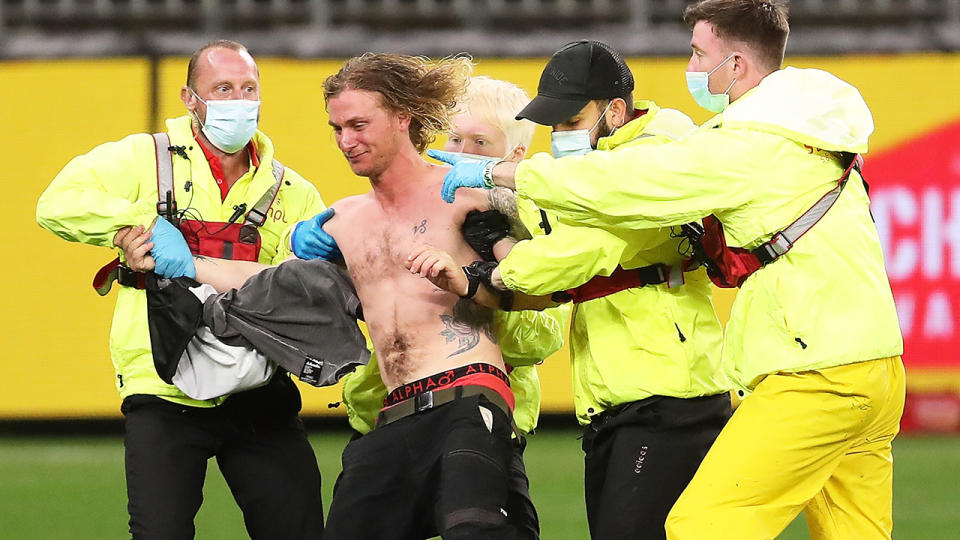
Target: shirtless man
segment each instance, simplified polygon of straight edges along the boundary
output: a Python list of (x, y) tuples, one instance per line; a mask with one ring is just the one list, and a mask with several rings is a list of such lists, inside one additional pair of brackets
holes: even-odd
[(380, 363), (381, 376), (390, 393), (373, 432), (348, 444), (326, 527), (328, 539), (392, 539), (426, 538), (439, 534), (446, 538), (512, 538), (517, 534), (506, 513), (513, 396), (508, 386), (505, 366), (491, 330), (492, 311), (435, 287), (407, 270), (408, 255), (424, 243), (446, 250), (460, 264), (467, 265), (480, 258), (465, 242), (459, 229), (469, 211), (495, 208), (516, 217), (515, 203), (498, 190), (492, 197), (480, 190), (468, 191), (452, 205), (442, 205), (436, 193), (448, 168), (425, 162), (421, 155), (435, 133), (447, 127), (449, 114), (465, 88), (471, 68), (468, 59), (448, 59), (431, 66), (416, 58), (398, 55), (367, 54), (350, 60), (324, 83), (324, 95), (336, 140), (355, 174), (369, 179), (373, 190), (364, 195), (347, 198), (334, 205), (335, 215), (323, 228), (336, 240), (355, 285)]
[[(514, 437), (510, 495), (506, 509), (512, 522), (520, 528), (530, 540), (539, 538), (539, 519), (529, 494), (530, 489), (523, 458), (527, 435), (534, 431), (539, 418), (541, 387), (536, 366), (563, 346), (563, 328), (568, 315), (567, 305), (563, 309), (536, 311), (493, 312), (493, 325), (504, 362), (510, 367), (509, 382), (516, 400), (513, 418), (519, 436)], [(515, 120), (515, 114), (529, 103), (530, 99), (523, 90), (509, 82), (481, 76), (471, 77), (466, 95), (458, 102), (458, 111), (453, 117), (444, 150), (519, 160), (526, 154), (534, 135), (534, 124), (527, 120)], [(388, 391), (381, 379), (378, 365), (374, 355), (368, 364), (344, 376), (342, 395), (351, 426), (363, 435), (372, 431)], [(504, 223), (492, 216), (479, 214), (468, 217), (462, 228), (463, 236), (484, 260), (492, 259), (502, 243), (497, 241)], [(531, 233), (538, 235), (550, 231), (550, 224), (544, 225), (542, 213), (527, 200), (517, 199), (520, 220)], [(331, 247), (336, 244), (330, 239), (326, 246)], [(323, 259), (329, 260), (334, 257), (321, 255)]]

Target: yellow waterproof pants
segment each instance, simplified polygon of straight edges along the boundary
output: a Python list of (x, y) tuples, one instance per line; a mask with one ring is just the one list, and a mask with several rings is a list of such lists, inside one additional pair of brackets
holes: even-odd
[(904, 369), (899, 356), (806, 372), (771, 374), (764, 378), (734, 413), (668, 516), (666, 527), (669, 540), (696, 540), (719, 539), (758, 540), (773, 539), (804, 509), (812, 539), (849, 540), (890, 539), (892, 530), (892, 441), (899, 430), (905, 395)]

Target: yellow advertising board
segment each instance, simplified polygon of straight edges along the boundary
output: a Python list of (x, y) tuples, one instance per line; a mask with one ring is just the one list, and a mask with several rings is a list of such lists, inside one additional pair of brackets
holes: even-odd
[[(7, 154), (0, 206), (6, 231), (1, 242), (6, 259), (0, 270), (0, 312), (2, 372), (0, 379), (0, 418), (113, 417), (119, 415), (119, 400), (115, 392), (107, 339), (115, 292), (101, 299), (89, 285), (95, 271), (115, 255), (105, 249), (66, 243), (35, 225), (35, 201), (63, 164), (100, 143), (121, 138), (128, 134), (162, 129), (162, 119), (183, 114), (180, 91), (186, 76), (187, 58), (161, 59), (154, 72), (148, 59), (133, 59), (0, 62), (7, 100), (2, 113), (0, 141)], [(918, 55), (787, 59), (789, 65), (824, 68), (858, 86), (875, 114), (876, 128), (871, 151), (884, 150), (960, 118), (960, 104), (954, 92), (960, 85), (960, 54), (924, 54)], [(335, 146), (322, 101), (321, 82), (340, 67), (340, 61), (261, 58), (259, 62), (262, 79), (263, 101), (261, 128), (276, 142), (278, 158), (315, 183), (327, 203), (370, 189), (367, 180), (353, 176)], [(636, 97), (655, 99), (661, 106), (677, 108), (703, 122), (709, 114), (698, 109), (686, 91), (683, 74), (686, 58), (636, 58), (628, 60), (637, 80)], [(541, 365), (545, 413), (573, 410), (566, 348)], [(534, 95), (545, 58), (477, 60), (476, 73), (513, 81)], [(319, 389), (303, 385), (304, 414), (344, 414), (342, 409), (327, 406), (340, 400), (338, 387)], [(714, 299), (722, 320), (726, 319), (733, 294), (722, 290)], [(549, 150), (549, 129), (538, 128), (532, 151)], [(159, 100), (155, 110), (150, 100), (153, 80)]]

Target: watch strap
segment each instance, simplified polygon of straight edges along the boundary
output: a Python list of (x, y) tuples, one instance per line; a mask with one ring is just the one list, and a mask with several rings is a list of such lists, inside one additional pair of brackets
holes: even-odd
[(468, 281), (468, 288), (466, 294), (462, 295), (461, 298), (466, 299), (473, 298), (477, 292), (481, 283), (481, 279), (476, 273), (469, 271), (471, 270), (465, 265), (462, 269)]
[(508, 290), (506, 291), (501, 291), (500, 293), (499, 306), (501, 311), (512, 311), (514, 303), (514, 295), (513, 291)]

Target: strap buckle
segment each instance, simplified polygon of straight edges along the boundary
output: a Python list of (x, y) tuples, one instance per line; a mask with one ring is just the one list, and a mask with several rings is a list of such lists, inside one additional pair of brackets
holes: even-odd
[(659, 263), (652, 266), (656, 272), (657, 277), (656, 282), (651, 281), (650, 284), (660, 284), (668, 282), (669, 278), (669, 267), (663, 263)]
[(120, 285), (140, 289), (145, 289), (145, 273), (136, 271), (122, 264), (117, 269), (117, 281)]
[(433, 391), (428, 391), (414, 396), (414, 409), (417, 413), (434, 408), (434, 395)]
[(252, 208), (247, 214), (246, 217), (246, 221), (253, 224), (257, 227), (261, 227), (266, 222), (267, 218), (267, 214), (262, 212), (256, 208)]
[(169, 220), (178, 213), (178, 209), (176, 200), (169, 199), (166, 201), (158, 201), (156, 205), (156, 210), (158, 215), (165, 217)]
[(120, 262), (119, 256), (112, 261), (103, 266), (97, 273), (94, 278), (92, 285), (100, 296), (106, 296), (112, 288), (113, 282), (117, 282), (120, 286), (132, 287), (138, 289), (146, 289), (146, 273), (134, 271)]
[(766, 265), (780, 257), (792, 248), (793, 244), (782, 232), (778, 232), (767, 242), (763, 244), (753, 251), (754, 255), (758, 258), (762, 265)]
[(685, 282), (684, 270), (682, 265), (675, 265), (671, 266), (666, 266), (667, 275), (665, 282), (668, 288), (674, 288), (683, 285)]

